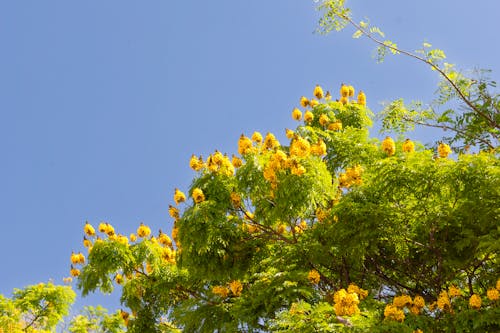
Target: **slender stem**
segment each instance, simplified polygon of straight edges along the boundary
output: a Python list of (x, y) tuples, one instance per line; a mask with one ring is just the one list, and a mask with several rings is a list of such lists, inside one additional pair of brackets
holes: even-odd
[[(403, 118), (404, 120), (415, 123), (416, 124), (429, 127), (438, 128), (446, 130), (450, 130), (462, 135), (465, 137), (470, 137), (467, 133), (463, 131), (456, 128), (445, 125), (440, 125), (427, 123), (420, 121), (415, 120), (404, 117)], [(493, 149), (495, 148), (490, 142), (482, 138), (478, 137), (474, 138), (470, 139), (476, 140), (485, 144), (490, 148)]]
[(384, 42), (374, 37), (372, 33), (368, 32), (356, 23), (349, 17), (345, 15), (338, 13), (334, 13), (339, 17), (347, 21), (357, 29), (362, 32), (362, 34), (380, 46), (388, 48), (394, 51), (408, 56), (418, 60), (425, 63), (442, 75), (445, 79), (452, 87), (457, 93), (462, 100), (475, 112), (486, 120), (489, 124), (491, 126), (495, 128), (500, 129), (500, 125), (498, 124), (486, 114), (478, 109), (463, 93), (448, 75), (440, 68), (435, 64), (428, 60), (412, 53), (384, 43)]

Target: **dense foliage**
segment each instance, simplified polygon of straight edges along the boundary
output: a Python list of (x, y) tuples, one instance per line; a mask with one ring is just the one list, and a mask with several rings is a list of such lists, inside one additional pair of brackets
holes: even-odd
[[(355, 22), (343, 1), (320, 1), (319, 8), (324, 14), (320, 24), (321, 31), (341, 30), (350, 25), (355, 27), (354, 37), (366, 36), (379, 45), (378, 52), (381, 59), (388, 52), (404, 54), (425, 63), (438, 72), (443, 79), (435, 102), (425, 108), (420, 104), (409, 106), (400, 100), (390, 103), (380, 115), (384, 130), (395, 130), (400, 135), (379, 140), (369, 133), (374, 114), (366, 107), (366, 95), (343, 83), (335, 96), (316, 85), (310, 96), (301, 96), (291, 114), (299, 123), (295, 129), (285, 129), (286, 143), (271, 133), (242, 134), (237, 143), (238, 153), (231, 157), (218, 151), (205, 158), (193, 155), (189, 163), (195, 174), (188, 190), (174, 189), (169, 212), (174, 221), (173, 233), (154, 232), (143, 223), (128, 237), (105, 221), (97, 225), (85, 224), (83, 246), (88, 250), (71, 254), (71, 273), (83, 295), (96, 291), (108, 293), (118, 289), (124, 310), (111, 314), (99, 307), (88, 307), (61, 325), (61, 331), (82, 332), (411, 332), (500, 332), (500, 268), (498, 259), (500, 223), (499, 97), (488, 91), (494, 83), (486, 79), (468, 78), (444, 61), (444, 53), (427, 44), (415, 53), (400, 50), (394, 42), (376, 39), (384, 34), (378, 28)], [(0, 332), (52, 332), (67, 314), (75, 296), (71, 288), (48, 283), (16, 290), (11, 299), (0, 296)], [(454, 133), (431, 149), (404, 137), (414, 125), (438, 127)], [(440, 111), (441, 107), (456, 101), (464, 107)]]

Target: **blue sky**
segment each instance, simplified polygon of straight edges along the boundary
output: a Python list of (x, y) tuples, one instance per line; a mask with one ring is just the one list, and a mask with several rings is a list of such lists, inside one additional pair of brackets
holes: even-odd
[[(317, 82), (337, 95), (340, 83), (345, 82), (365, 91), (369, 106), (375, 113), (381, 109), (380, 102), (398, 98), (430, 100), (437, 84), (437, 74), (408, 58), (389, 57), (384, 64), (377, 64), (371, 56), (374, 46), (365, 40), (352, 40), (352, 30), (323, 36), (314, 33), (318, 17), (312, 0), (195, 1), (191, 0), (27, 1), (0, 1), (0, 186), (1, 237), (0, 248), (0, 293), (9, 295), (14, 288), (52, 279), (59, 284), (68, 273), (70, 251), (81, 249), (82, 228), (86, 219), (95, 225), (103, 220), (112, 223), (118, 232), (129, 234), (142, 222), (156, 229), (171, 230), (171, 220), (167, 215), (174, 187), (187, 188), (194, 174), (187, 165), (192, 153), (207, 155), (217, 149), (231, 154), (237, 151), (237, 139), (241, 133), (272, 132), (284, 139), (284, 128), (297, 126), (289, 115), (302, 95), (310, 95)], [(500, 47), (495, 23), (500, 9), (500, 2), (493, 0), (475, 1), (350, 1), (357, 19), (367, 17), (403, 48), (416, 49), (425, 40), (446, 51), (449, 61), (463, 68), (491, 68), (495, 78), (500, 71)], [(116, 299), (96, 295), (77, 303), (116, 306)], [(411, 137), (429, 142), (428, 131), (420, 131)]]

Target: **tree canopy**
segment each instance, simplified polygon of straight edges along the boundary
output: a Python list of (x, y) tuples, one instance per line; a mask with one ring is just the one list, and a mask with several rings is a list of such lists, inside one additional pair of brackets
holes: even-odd
[[(389, 103), (379, 116), (385, 130), (395, 133), (381, 140), (369, 132), (375, 115), (368, 107), (365, 93), (348, 84), (341, 84), (338, 91), (325, 91), (318, 84), (298, 100), (290, 115), (299, 123), (295, 129), (285, 129), (286, 141), (280, 142), (273, 133), (243, 133), (236, 141), (237, 151), (231, 156), (217, 150), (205, 157), (193, 155), (188, 164), (195, 174), (189, 189), (173, 189), (169, 212), (174, 222), (172, 233), (154, 232), (142, 222), (129, 236), (107, 223), (83, 225), (85, 251), (71, 254), (71, 274), (83, 295), (96, 291), (108, 293), (118, 290), (124, 310), (111, 314), (100, 307), (89, 307), (71, 319), (65, 329), (74, 332), (329, 332), (494, 332), (500, 331), (500, 268), (498, 259), (500, 223), (499, 96), (489, 91), (495, 83), (481, 76), (467, 77), (445, 61), (445, 53), (426, 44), (414, 53), (402, 50), (378, 28), (355, 20), (343, 1), (319, 1), (318, 8), (323, 14), (319, 27), (320, 31), (327, 32), (353, 26), (355, 38), (364, 36), (377, 44), (380, 61), (387, 53), (402, 54), (424, 63), (441, 76), (437, 99), (424, 109), (423, 104), (407, 105), (401, 100)], [(71, 288), (48, 283), (16, 290), (11, 300), (0, 295), (0, 332), (51, 332), (67, 313), (75, 295)], [(452, 134), (431, 148), (406, 137), (416, 124), (450, 130)], [(446, 108), (457, 101), (460, 108)]]

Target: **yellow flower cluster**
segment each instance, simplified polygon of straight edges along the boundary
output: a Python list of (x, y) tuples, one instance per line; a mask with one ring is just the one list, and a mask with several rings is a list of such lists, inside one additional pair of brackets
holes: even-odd
[(234, 192), (231, 192), (230, 197), (231, 202), (233, 206), (233, 207), (238, 208), (241, 206), (241, 197), (238, 193)]
[(492, 288), (487, 290), (487, 296), (489, 300), (494, 301), (499, 300), (500, 296), (500, 293), (498, 289)]
[(328, 126), (328, 130), (333, 131), (338, 131), (342, 130), (342, 124), (338, 119), (337, 121), (329, 123)]
[(101, 222), (98, 228), (99, 232), (107, 234), (108, 236), (112, 236), (115, 234), (114, 227), (108, 223), (106, 222)]
[(482, 304), (481, 297), (477, 294), (473, 294), (469, 299), (469, 306), (474, 309), (480, 309)]
[(145, 225), (141, 222), (140, 225), (137, 230), (137, 236), (141, 238), (148, 237), (151, 233), (151, 231), (149, 227)]
[(93, 237), (91, 236), (95, 236), (95, 230), (93, 226), (88, 222), (87, 221), (84, 227), (84, 233), (88, 236)]
[(244, 155), (255, 152), (256, 151), (254, 147), (253, 146), (252, 140), (244, 135), (242, 133), (238, 141), (238, 152), (240, 155)]
[(241, 295), (243, 288), (243, 287), (242, 283), (238, 280), (235, 280), (229, 283), (229, 288), (231, 291), (233, 295), (237, 297)]
[(181, 191), (179, 189), (175, 188), (174, 195), (174, 202), (178, 205), (186, 200), (186, 198), (185, 194)]
[(341, 289), (334, 293), (334, 311), (337, 316), (349, 316), (357, 314), (360, 312), (358, 305), (360, 301), (359, 302), (359, 297), (357, 293), (353, 292), (349, 292), (344, 289)]
[(195, 203), (197, 204), (202, 202), (205, 200), (205, 196), (203, 192), (200, 188), (194, 188), (192, 192), (192, 196)]
[(206, 167), (210, 172), (223, 174), (228, 176), (232, 176), (234, 174), (235, 168), (232, 162), (227, 155), (224, 155), (220, 152), (216, 150), (213, 154), (209, 155), (206, 162)]
[(422, 296), (418, 295), (412, 300), (411, 296), (405, 294), (398, 296), (394, 297), (392, 304), (387, 304), (384, 313), (385, 318), (389, 320), (393, 320), (402, 322), (405, 318), (404, 308), (408, 308), (411, 313), (415, 315), (419, 315), (425, 306), (425, 301)]
[(395, 143), (393, 139), (391, 137), (387, 136), (382, 142), (382, 151), (383, 151), (389, 156), (390, 156), (394, 155), (395, 151)]
[(298, 108), (294, 108), (292, 112), (292, 118), (295, 120), (300, 121), (302, 118), (302, 113)]
[(437, 150), (438, 150), (438, 154), (440, 158), (444, 158), (448, 157), (448, 155), (452, 152), (450, 146), (444, 143), (440, 143)]
[(308, 280), (313, 284), (318, 284), (320, 280), (320, 275), (318, 271), (314, 269), (310, 271), (309, 270), (308, 276)]
[(402, 147), (403, 152), (408, 153), (414, 152), (415, 148), (415, 146), (413, 142), (408, 138), (407, 138), (403, 144)]
[(444, 311), (451, 311), (451, 302), (448, 293), (444, 290), (445, 291), (441, 291), (437, 300), (437, 304), (438, 308)]
[(311, 145), (310, 147), (310, 151), (312, 155), (318, 156), (322, 156), (326, 155), (327, 151), (327, 149), (326, 145), (322, 139), (320, 138), (317, 142), (317, 143)]
[(451, 285), (448, 289), (448, 293), (449, 297), (454, 298), (454, 297), (458, 297), (462, 296), (462, 294), (461, 290), (454, 285)]
[(339, 185), (342, 188), (348, 188), (353, 185), (361, 185), (362, 183), (362, 179), (361, 177), (364, 170), (363, 169), (360, 165), (356, 165), (356, 166), (348, 168), (346, 168), (345, 173), (340, 173), (338, 177)]
[(384, 317), (388, 320), (392, 320), (400, 322), (403, 322), (405, 318), (405, 314), (403, 310), (399, 308), (392, 304), (387, 304), (384, 310)]
[(80, 252), (81, 253), (76, 253), (72, 252), (70, 259), (73, 265), (74, 264), (84, 264), (85, 262), (85, 256)]
[(266, 138), (265, 136), (264, 141), (262, 147), (263, 150), (267, 150), (271, 149), (278, 148), (280, 145), (279, 141), (275, 138), (274, 134), (270, 133), (267, 133)]
[(292, 141), (290, 147), (290, 156), (293, 157), (303, 158), (308, 157), (311, 151), (311, 146), (309, 142), (305, 139), (299, 136), (296, 136)]
[(194, 171), (198, 171), (201, 170), (204, 166), (204, 164), (202, 156), (197, 157), (193, 154), (190, 159), (189, 166), (190, 164), (190, 169), (191, 167)]
[(169, 215), (176, 220), (178, 220), (180, 218), (180, 214), (179, 209), (171, 205), (169, 205)]
[(347, 292), (350, 293), (355, 293), (359, 296), (360, 300), (361, 300), (365, 299), (368, 295), (368, 291), (364, 289), (360, 288), (360, 287), (353, 283), (351, 283), (348, 287)]
[(212, 293), (213, 293), (221, 297), (222, 298), (226, 298), (229, 294), (230, 290), (227, 287), (223, 286), (214, 286), (212, 289)]

